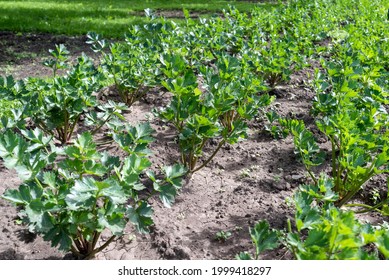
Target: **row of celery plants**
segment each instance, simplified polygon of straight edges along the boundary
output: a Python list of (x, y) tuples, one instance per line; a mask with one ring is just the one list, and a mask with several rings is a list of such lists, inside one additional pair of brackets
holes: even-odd
[[(126, 233), (126, 224), (131, 223), (134, 231), (145, 234), (153, 223), (152, 217), (153, 210), (148, 201), (152, 196), (158, 196), (166, 207), (171, 207), (187, 170), (183, 165), (164, 166), (156, 173), (149, 158), (151, 151), (147, 148), (153, 140), (154, 131), (147, 122), (129, 127), (121, 113), (129, 108), (123, 103), (116, 103), (111, 100), (104, 103), (97, 99), (97, 93), (101, 88), (106, 79), (98, 70), (91, 59), (82, 54), (73, 65), (67, 60), (68, 50), (61, 44), (51, 51), (53, 58), (44, 63), (53, 69), (53, 77), (45, 78), (31, 78), (21, 81), (17, 81), (10, 77), (0, 79), (0, 93), (2, 97), (17, 104), (16, 108), (10, 111), (11, 116), (1, 116), (0, 155), (6, 168), (15, 169), (21, 181), (19, 188), (6, 190), (2, 197), (20, 207), (19, 216), (32, 232), (39, 234), (54, 247), (58, 246), (60, 250), (72, 252), (77, 258), (90, 259)], [(93, 135), (105, 125), (109, 128), (108, 136), (128, 155), (121, 158), (102, 151)], [(107, 240), (102, 241), (101, 235), (105, 229), (111, 233)], [(152, 184), (152, 189), (146, 187), (145, 174)], [(85, 120), (83, 127), (79, 129), (81, 119)]]
[[(260, 253), (283, 245), (297, 259), (370, 259), (389, 258), (389, 232), (387, 224), (375, 227), (361, 222), (355, 217), (355, 213), (363, 213), (377, 211), (384, 216), (389, 216), (389, 196), (381, 197), (379, 202), (374, 205), (353, 202), (356, 194), (361, 191), (371, 178), (389, 172), (388, 131), (389, 116), (387, 109), (389, 88), (387, 84), (389, 51), (387, 41), (389, 37), (387, 26), (387, 7), (380, 1), (349, 1), (336, 3), (328, 1), (316, 1), (312, 3), (297, 0), (303, 9), (310, 7), (313, 14), (330, 14), (341, 11), (345, 18), (336, 28), (327, 31), (328, 47), (321, 49), (321, 69), (316, 69), (312, 87), (316, 92), (311, 113), (315, 117), (317, 129), (327, 138), (330, 144), (330, 151), (328, 156), (324, 149), (316, 140), (312, 131), (306, 127), (303, 121), (282, 118), (273, 113), (268, 113), (268, 118), (273, 124), (278, 121), (280, 126), (270, 125), (269, 130), (277, 136), (285, 136), (290, 133), (294, 139), (295, 150), (311, 178), (312, 184), (301, 186), (292, 199), (296, 211), (293, 224), (289, 219), (287, 231), (270, 229), (267, 221), (260, 221), (250, 232), (255, 248), (255, 256), (245, 252), (237, 256), (238, 259), (258, 258)], [(327, 166), (328, 174), (317, 174), (316, 166)]]
[[(0, 95), (20, 103), (19, 109), (13, 111), (13, 118), (2, 118), (3, 133), (0, 139), (0, 154), (9, 168), (16, 168), (24, 182), (18, 191), (8, 191), (3, 197), (24, 206), (23, 214), (33, 230), (42, 233), (46, 239), (83, 257), (92, 257), (107, 244), (96, 248), (99, 235), (104, 228), (110, 229), (114, 236), (123, 234), (124, 222), (131, 221), (139, 231), (144, 231), (151, 222), (151, 210), (145, 199), (140, 199), (137, 193), (145, 189), (139, 175), (144, 171), (154, 183), (154, 193), (159, 193), (164, 205), (171, 206), (186, 170), (193, 173), (206, 166), (226, 143), (233, 144), (247, 137), (248, 122), (253, 119), (271, 103), (273, 90), (289, 80), (293, 72), (306, 66), (306, 60), (319, 55), (330, 55), (335, 58), (323, 63), (324, 73), (317, 72), (316, 87), (318, 93), (314, 106), (318, 128), (329, 137), (332, 145), (332, 179), (337, 197), (336, 206), (342, 206), (375, 174), (386, 172), (387, 160), (387, 141), (386, 114), (383, 108), (386, 86), (381, 76), (387, 53), (383, 42), (380, 49), (372, 47), (352, 55), (358, 40), (349, 34), (357, 33), (349, 24), (357, 22), (347, 5), (324, 0), (315, 2), (294, 0), (276, 10), (263, 12), (255, 9), (250, 17), (232, 8), (224, 13), (224, 18), (199, 19), (200, 24), (192, 20), (186, 10), (186, 22), (182, 25), (163, 19), (157, 20), (148, 9), (149, 22), (143, 26), (131, 27), (123, 43), (109, 43), (96, 34), (88, 34), (88, 41), (94, 50), (103, 56), (98, 67), (84, 54), (73, 66), (67, 63), (67, 50), (61, 45), (51, 52), (53, 58), (44, 63), (53, 69), (53, 77), (49, 79), (29, 79), (25, 81), (14, 81), (11, 77), (1, 80)], [(145, 170), (150, 166), (145, 150), (151, 138), (151, 130), (147, 125), (131, 127), (123, 123), (122, 112), (146, 95), (152, 87), (162, 87), (173, 94), (168, 107), (153, 110), (157, 116), (175, 128), (182, 166), (164, 168), (165, 179)], [(320, 180), (314, 173), (313, 166), (324, 163), (324, 156), (311, 134), (300, 121), (279, 119), (285, 131), (290, 131), (295, 137), (296, 150), (301, 156), (315, 186), (319, 186)], [(92, 135), (105, 125), (111, 129), (110, 136), (129, 156), (122, 161), (96, 151)], [(95, 97), (103, 84), (114, 84), (123, 103), (117, 104), (111, 100), (103, 105)], [(86, 124), (90, 132), (74, 137), (76, 127), (82, 118), (86, 120)], [(331, 38), (336, 44), (314, 50), (320, 40)], [(374, 50), (384, 59), (373, 63), (370, 58)], [(57, 149), (52, 139), (57, 139), (64, 148)], [(380, 29), (371, 33), (384, 35), (383, 24)], [(345, 48), (344, 40), (348, 40), (353, 47)], [(340, 8), (345, 12), (339, 15), (335, 11)], [(209, 154), (204, 152), (207, 146), (212, 150)], [(117, 193), (127, 199), (118, 200)], [(65, 68), (69, 69), (65, 75), (60, 75)], [(382, 66), (372, 71), (371, 66)], [(29, 121), (28, 126), (23, 122), (27, 117)], [(213, 149), (210, 140), (217, 143)], [(339, 30), (346, 25), (348, 31)]]

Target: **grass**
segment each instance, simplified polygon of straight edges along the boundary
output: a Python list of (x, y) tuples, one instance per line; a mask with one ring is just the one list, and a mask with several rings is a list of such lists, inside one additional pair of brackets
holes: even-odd
[(51, 0), (41, 1), (37, 0), (17, 1), (0, 1), (0, 25), (2, 31), (27, 32), (41, 32), (57, 34), (76, 35), (85, 34), (89, 31), (95, 31), (107, 37), (114, 37), (118, 38), (123, 35), (131, 24), (138, 24), (143, 22), (143, 10), (147, 8), (160, 11), (164, 10), (177, 11), (174, 15), (180, 15), (183, 8), (193, 12), (199, 12), (207, 14), (219, 12), (230, 4), (242, 11), (248, 12), (256, 6), (267, 8), (277, 5), (278, 1), (274, 0), (270, 0), (265, 3), (258, 3), (243, 1), (201, 0), (145, 0), (141, 1), (137, 0), (67, 0), (63, 1)]

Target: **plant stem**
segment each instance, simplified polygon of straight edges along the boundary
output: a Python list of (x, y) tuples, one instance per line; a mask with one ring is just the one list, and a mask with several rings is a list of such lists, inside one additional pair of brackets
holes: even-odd
[(206, 166), (214, 157), (220, 149), (226, 142), (226, 141), (224, 138), (219, 144), (218, 146), (211, 156), (200, 166), (195, 169), (190, 171), (192, 173), (196, 172)]
[(76, 256), (81, 259), (82, 258), (84, 257), (79, 251), (78, 249), (80, 248), (75, 248), (74, 245), (71, 245), (71, 249), (70, 249), (72, 253)]
[(81, 114), (79, 114), (76, 119), (73, 123), (70, 130), (69, 134), (67, 138), (67, 141), (69, 141), (77, 124), (81, 116)]
[(335, 203), (335, 206), (340, 207), (347, 203), (361, 188), (372, 176), (374, 173), (374, 168), (372, 168), (368, 174), (361, 180), (360, 180), (358, 184), (353, 186), (349, 192), (340, 200)]
[(76, 245), (78, 252), (83, 252), (84, 250), (84, 249), (79, 239), (75, 239), (73, 240), (75, 245)]
[(314, 182), (315, 185), (317, 185), (317, 180), (308, 166), (306, 166), (306, 169), (309, 175)]
[(102, 126), (103, 126), (110, 120), (112, 116), (115, 112), (115, 111), (107, 117), (101, 124), (94, 129), (91, 133), (93, 135), (98, 131), (100, 130)]
[(65, 100), (63, 106), (64, 112), (64, 120), (65, 122), (63, 130), (64, 128), (64, 135), (63, 135), (66, 143), (68, 141), (68, 137), (69, 131), (68, 133), (69, 127), (69, 114), (66, 109), (66, 102)]
[(50, 135), (54, 136), (53, 132), (48, 130), (49, 129), (44, 128), (44, 125), (41, 123), (37, 123), (37, 127), (44, 131), (46, 133)]
[(383, 214), (385, 213), (377, 208), (381, 207), (389, 201), (389, 198), (388, 198), (373, 206), (372, 206), (364, 204), (357, 203), (344, 205), (346, 207), (360, 207), (365, 208), (365, 210), (355, 211), (356, 214), (360, 214), (370, 212), (375, 210)]
[(114, 140), (112, 139), (110, 140), (108, 140), (104, 142), (96, 142), (96, 145), (99, 146), (109, 144), (114, 142)]
[(89, 253), (89, 254), (86, 255), (84, 259), (86, 260), (94, 258), (95, 255), (103, 250), (107, 247), (109, 246), (109, 244), (113, 242), (116, 236), (114, 235), (110, 237), (111, 238), (107, 240), (103, 245)]
[(92, 243), (93, 246), (91, 247), (94, 249), (96, 245), (101, 234), (100, 232), (95, 232), (94, 237)]
[[(332, 135), (330, 138), (331, 143), (332, 155), (332, 175), (335, 180), (336, 177), (336, 149), (334, 139)], [(335, 192), (339, 192), (338, 186), (336, 184), (335, 187)]]

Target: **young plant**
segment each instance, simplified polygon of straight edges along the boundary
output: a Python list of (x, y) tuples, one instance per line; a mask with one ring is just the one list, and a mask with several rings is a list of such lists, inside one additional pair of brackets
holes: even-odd
[(338, 206), (344, 205), (361, 189), (366, 182), (376, 175), (388, 172), (389, 156), (389, 144), (388, 124), (389, 116), (382, 102), (382, 96), (384, 89), (378, 86), (372, 87), (363, 83), (362, 66), (355, 61), (348, 67), (348, 62), (344, 65), (333, 63), (327, 63), (328, 79), (321, 73), (317, 72), (316, 86), (317, 94), (314, 104), (314, 111), (318, 118), (317, 127), (327, 136), (331, 143), (331, 159), (332, 175), (335, 181), (335, 191), (340, 194), (340, 199), (337, 203)]
[(68, 67), (67, 62), (69, 58), (70, 53), (67, 49), (63, 44), (59, 44), (61, 45), (56, 45), (56, 46), (55, 50), (50, 49), (49, 52), (51, 54), (52, 58), (47, 60), (43, 62), (43, 65), (52, 68), (53, 72), (53, 77), (57, 77), (57, 71), (61, 69), (65, 69)]
[[(163, 69), (161, 71), (169, 78), (161, 83), (173, 94), (170, 105), (157, 113), (164, 121), (172, 123), (179, 133), (178, 137), (182, 161), (191, 172), (196, 172), (205, 166), (210, 162), (225, 143), (234, 144), (241, 139), (247, 138), (247, 121), (253, 119), (259, 112), (260, 108), (268, 106), (272, 100), (268, 95), (256, 95), (262, 87), (260, 82), (247, 74), (241, 66), (238, 59), (226, 55), (221, 57), (216, 65), (217, 70), (207, 67), (200, 67), (199, 71), (202, 75), (204, 91), (199, 90), (197, 79), (192, 69), (187, 69), (185, 60), (178, 55), (165, 55), (162, 60)], [(219, 139), (218, 145), (208, 157), (204, 158), (200, 165), (198, 160), (202, 157), (205, 146), (210, 139)]]
[(267, 250), (271, 250), (276, 248), (279, 246), (278, 233), (275, 229), (270, 230), (269, 224), (265, 221), (259, 221), (253, 228), (249, 228), (250, 235), (253, 243), (255, 246), (255, 255), (253, 256), (247, 252), (242, 252), (235, 257), (239, 260), (249, 260), (253, 259), (258, 260), (261, 253)]
[[(383, 226), (375, 227), (369, 224), (360, 222), (355, 216), (353, 211), (345, 211), (335, 206), (334, 203), (338, 199), (337, 195), (333, 190), (333, 180), (322, 175), (319, 179), (316, 185), (305, 185), (300, 187), (293, 197), (293, 201), (296, 211), (294, 221), (294, 230), (289, 219), (287, 231), (279, 230), (270, 230), (267, 221), (262, 221), (256, 224), (254, 233), (250, 230), (253, 242), (256, 246), (256, 256), (266, 249), (274, 249), (278, 247), (282, 244), (291, 252), (296, 259), (313, 260), (347, 260), (356, 259), (360, 260), (375, 259), (379, 259), (378, 251), (385, 259), (389, 259), (389, 230)], [(238, 254), (237, 259), (252, 259), (252, 257), (248, 252)]]
[(320, 165), (324, 163), (325, 159), (325, 154), (320, 148), (312, 132), (307, 129), (302, 121), (298, 120), (289, 119), (285, 119), (279, 118), (278, 120), (282, 127), (288, 131), (293, 136), (294, 140), (295, 149), (295, 153), (299, 155), (301, 160), (314, 183), (317, 184), (317, 180), (316, 176), (313, 172), (312, 168)]
[(108, 99), (108, 103), (103, 104), (96, 107), (97, 110), (92, 110), (85, 114), (85, 122), (87, 126), (95, 126), (91, 132), (92, 135), (99, 131), (104, 125), (111, 126), (115, 123), (120, 123), (120, 127), (122, 127), (122, 121), (125, 121), (125, 119), (121, 113), (129, 108), (125, 104), (121, 103), (118, 104)]
[(215, 238), (217, 241), (222, 242), (226, 242), (228, 238), (229, 239), (232, 235), (232, 233), (228, 231), (224, 232), (226, 231), (220, 231), (216, 233)]
[[(33, 131), (25, 130), (22, 136), (9, 130), (0, 136), (0, 155), (8, 168), (15, 168), (23, 182), (18, 189), (9, 189), (1, 196), (20, 207), (20, 215), (31, 231), (41, 235), (54, 246), (64, 251), (71, 251), (77, 258), (90, 259), (103, 250), (111, 243), (124, 234), (125, 227), (128, 222), (132, 223), (137, 232), (146, 234), (149, 230), (149, 226), (153, 224), (152, 217), (153, 210), (147, 201), (152, 194), (159, 194), (163, 203), (169, 208), (174, 201), (174, 197), (181, 186), (183, 177), (187, 171), (181, 166), (163, 167), (164, 175), (159, 178), (150, 195), (143, 195), (147, 189), (140, 177), (141, 174), (150, 174), (146, 171), (152, 164), (144, 153), (138, 151), (146, 149), (147, 144), (152, 140), (151, 135), (152, 131), (146, 123), (133, 128), (129, 127), (122, 133), (130, 135), (135, 131), (144, 131), (142, 137), (134, 137), (126, 150), (129, 155), (122, 159), (97, 150), (91, 134), (87, 132), (79, 136), (68, 145), (61, 149), (56, 148), (52, 143), (50, 137), (45, 137), (38, 128)], [(99, 238), (104, 230), (109, 230), (111, 234), (107, 241), (103, 242)]]
[(107, 45), (106, 41), (100, 38), (100, 36), (94, 33), (88, 33), (88, 43), (92, 44), (92, 48), (96, 51), (101, 52), (103, 56), (101, 68), (105, 76), (114, 83), (122, 102), (129, 106), (133, 104), (145, 95), (151, 86), (155, 84), (157, 73), (155, 73), (156, 68), (154, 65), (156, 62), (154, 53), (141, 41), (136, 37), (128, 35), (126, 38), (126, 44), (122, 43), (113, 43), (109, 45), (109, 53), (105, 53), (104, 49)]
[(303, 56), (299, 52), (296, 42), (291, 38), (285, 37), (281, 38), (278, 36), (273, 36), (266, 41), (259, 42), (258, 41), (253, 50), (251, 47), (244, 52), (244, 59), (252, 71), (264, 81), (269, 91), (273, 90), (277, 86), (290, 80), (290, 77), (293, 72), (299, 69), (304, 65)]
[(65, 76), (56, 76), (51, 79), (28, 78), (26, 81), (16, 81), (11, 77), (0, 81), (2, 82), (0, 94), (5, 98), (11, 101), (15, 101), (19, 103), (25, 118), (29, 118), (35, 126), (39, 128), (48, 135), (52, 135), (63, 144), (69, 142), (80, 119), (83, 114), (93, 109), (97, 104), (96, 99), (93, 93), (100, 89), (101, 78), (93, 64), (92, 60), (83, 54), (82, 56), (78, 58), (77, 64), (72, 67)]
[[(334, 191), (339, 194), (339, 199), (335, 204), (340, 207), (348, 203), (363, 187), (374, 176), (389, 172), (389, 141), (388, 124), (389, 116), (384, 105), (383, 96), (386, 94), (384, 88), (376, 84), (365, 84), (365, 80), (363, 67), (350, 56), (347, 61), (339, 62), (326, 62), (327, 75), (316, 70), (315, 88), (317, 92), (314, 102), (312, 111), (316, 117), (317, 128), (327, 137), (331, 145), (330, 154), (330, 172), (334, 180)], [(314, 167), (325, 163), (325, 154), (317, 142), (312, 132), (307, 129), (302, 121), (276, 118), (281, 125), (282, 129), (271, 129), (276, 132), (288, 130), (293, 136), (296, 150), (315, 184), (318, 179), (314, 172)], [(359, 204), (365, 211), (378, 210), (388, 201), (387, 200), (373, 207), (368, 205)], [(274, 119), (272, 115), (268, 116)]]

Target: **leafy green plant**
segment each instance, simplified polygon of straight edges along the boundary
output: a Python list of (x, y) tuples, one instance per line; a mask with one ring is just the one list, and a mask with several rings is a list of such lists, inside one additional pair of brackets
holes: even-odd
[[(91, 130), (91, 134), (95, 134), (98, 131), (105, 125), (109, 127), (114, 131), (123, 127), (122, 122), (126, 120), (121, 113), (129, 108), (123, 103), (116, 103), (110, 100), (108, 100), (106, 104), (99, 105), (95, 108), (98, 110), (91, 110), (85, 114), (85, 121), (86, 125), (90, 127), (94, 126), (93, 130)], [(119, 123), (119, 128), (113, 128), (115, 123)]]
[(215, 238), (217, 241), (222, 242), (226, 242), (228, 238), (229, 239), (232, 235), (232, 233), (228, 231), (224, 232), (226, 231), (220, 231), (216, 233)]
[(334, 63), (327, 63), (329, 79), (326, 79), (322, 74), (317, 73), (316, 87), (318, 92), (314, 105), (314, 110), (318, 117), (317, 125), (320, 130), (327, 135), (331, 143), (332, 151), (331, 159), (332, 167), (332, 175), (335, 180), (335, 191), (340, 194), (341, 199), (338, 203), (340, 206), (348, 202), (361, 188), (368, 180), (378, 174), (388, 172), (389, 155), (388, 150), (388, 115), (380, 100), (381, 90), (378, 86), (374, 89), (361, 83), (362, 66), (355, 62), (347, 67)]
[[(341, 206), (349, 202), (363, 187), (374, 176), (388, 172), (389, 155), (388, 150), (388, 114), (384, 106), (384, 99), (385, 91), (383, 87), (377, 84), (367, 83), (362, 65), (352, 57), (350, 52), (350, 56), (344, 61), (325, 63), (328, 74), (316, 71), (315, 87), (317, 92), (312, 111), (316, 118), (317, 127), (329, 140), (331, 144), (330, 155), (330, 162), (331, 174), (334, 179), (334, 190), (340, 195), (336, 205)], [(317, 176), (314, 171), (315, 166), (323, 165), (326, 161), (326, 155), (317, 142), (312, 132), (306, 128), (303, 122), (298, 120), (283, 119), (269, 114), (268, 119), (281, 125), (281, 129), (275, 125), (270, 129), (275, 133), (288, 131), (293, 135), (295, 148), (314, 183), (317, 183)], [(359, 204), (368, 211), (382, 207), (386, 200), (375, 207)]]
[(265, 221), (259, 221), (254, 227), (249, 229), (250, 234), (252, 241), (255, 246), (255, 254), (253, 258), (250, 253), (246, 252), (242, 252), (235, 257), (239, 260), (243, 260), (258, 259), (261, 253), (267, 250), (276, 249), (279, 245), (278, 236), (278, 232), (275, 230), (270, 230), (269, 224)]
[[(91, 134), (87, 132), (80, 135), (68, 145), (61, 149), (56, 148), (51, 141), (51, 137), (44, 136), (41, 130), (24, 130), (21, 135), (13, 133), (9, 128), (0, 137), (0, 155), (8, 168), (15, 168), (23, 182), (18, 189), (8, 189), (2, 197), (20, 206), (20, 215), (31, 231), (42, 235), (44, 239), (51, 242), (52, 246), (58, 246), (61, 250), (70, 251), (79, 258), (88, 259), (92, 258), (123, 234), (127, 223), (131, 222), (137, 231), (141, 233), (147, 233), (149, 226), (153, 224), (152, 217), (153, 210), (146, 200), (153, 194), (159, 194), (163, 203), (169, 208), (174, 201), (174, 197), (181, 186), (183, 177), (187, 171), (181, 166), (177, 165), (163, 168), (163, 176), (159, 176), (158, 180), (146, 170), (152, 165), (146, 155), (139, 152), (139, 147), (145, 148), (152, 140), (151, 135), (152, 131), (146, 123), (135, 127), (129, 127), (122, 134), (143, 131), (142, 137), (134, 138), (126, 150), (129, 155), (122, 159), (97, 150)], [(149, 196), (141, 194), (147, 190), (140, 177), (141, 174), (149, 174), (154, 182), (154, 187)], [(99, 243), (101, 233), (106, 229), (111, 232), (111, 237), (107, 241)]]
[(324, 163), (325, 158), (325, 154), (320, 148), (312, 132), (307, 129), (302, 121), (290, 119), (279, 119), (280, 124), (292, 134), (294, 139), (295, 149), (295, 153), (299, 155), (301, 160), (305, 166), (305, 167), (311, 178), (316, 185), (317, 179), (315, 175), (312, 170), (312, 167), (320, 165)]
[(52, 58), (45, 61), (44, 61), (43, 65), (44, 65), (53, 69), (53, 77), (57, 76), (57, 71), (61, 69), (65, 69), (68, 67), (67, 63), (66, 63), (69, 58), (70, 53), (67, 49), (63, 44), (59, 44), (61, 45), (56, 45), (56, 46), (55, 50), (50, 49), (49, 52), (51, 54)]
[[(281, 244), (287, 248), (293, 255), (296, 259), (315, 260), (379, 259), (378, 251), (384, 258), (389, 259), (389, 245), (388, 247), (389, 230), (384, 226), (375, 227), (369, 224), (361, 222), (357, 219), (352, 211), (346, 211), (334, 206), (334, 202), (338, 199), (337, 194), (333, 190), (333, 180), (327, 177), (323, 176), (318, 179), (317, 185), (304, 185), (294, 194), (293, 201), (296, 209), (294, 221), (294, 230), (289, 219), (287, 231), (279, 230), (270, 230), (267, 221), (261, 221), (257, 223), (254, 229), (250, 231), (253, 242), (256, 246), (256, 257), (266, 249), (275, 249)], [(252, 257), (248, 252), (238, 254), (237, 259), (251, 259)]]
[(266, 41), (264, 39), (256, 41), (255, 47), (253, 50), (252, 47), (244, 52), (244, 58), (251, 69), (257, 75), (265, 82), (269, 90), (273, 90), (274, 88), (282, 83), (289, 81), (291, 75), (294, 71), (299, 69), (304, 65), (303, 56), (299, 54), (299, 50), (294, 39), (286, 37), (282, 38), (278, 36), (273, 36)]
[[(260, 82), (245, 72), (238, 59), (227, 55), (220, 57), (216, 65), (217, 71), (210, 67), (200, 67), (200, 71), (203, 81), (204, 92), (200, 90), (193, 70), (186, 67), (185, 59), (178, 55), (165, 55), (161, 60), (164, 67), (161, 71), (169, 78), (161, 83), (173, 94), (170, 105), (157, 113), (164, 121), (172, 123), (177, 130), (182, 161), (192, 173), (198, 171), (211, 161), (225, 143), (234, 144), (241, 139), (247, 138), (247, 121), (254, 118), (259, 113), (259, 109), (267, 106), (274, 100), (267, 94), (258, 96), (257, 92), (263, 87)], [(205, 146), (209, 139), (220, 139), (218, 144), (209, 157), (203, 160), (202, 164), (198, 164), (198, 159), (202, 157)]]
[[(101, 88), (101, 78), (93, 64), (91, 59), (84, 55), (79, 57), (77, 62), (68, 72), (66, 76), (56, 76), (52, 79), (46, 79), (30, 78), (25, 81), (15, 81), (12, 77), (8, 77), (3, 84), (2, 95), (9, 100), (14, 100), (20, 103), (24, 116), (30, 118), (36, 127), (38, 127), (48, 135), (52, 135), (64, 145), (70, 140), (77, 125), (82, 115), (97, 106), (96, 97), (92, 94)], [(58, 65), (53, 67), (58, 70)]]
[(115, 85), (122, 102), (129, 106), (133, 104), (145, 95), (151, 86), (156, 84), (156, 75), (155, 70), (157, 69), (154, 65), (156, 61), (154, 53), (148, 48), (145, 42), (140, 40), (134, 33), (134, 35), (128, 34), (126, 37), (126, 44), (122, 43), (111, 43), (109, 46), (109, 54), (104, 51), (108, 43), (95, 33), (88, 33), (88, 43), (92, 44), (92, 48), (97, 52), (101, 52), (103, 57), (101, 67), (103, 74), (110, 80), (112, 80)]

